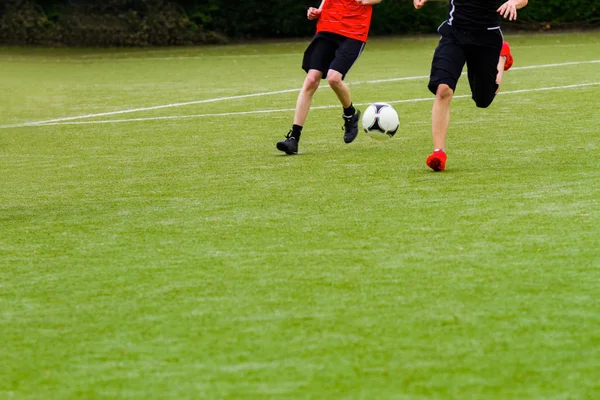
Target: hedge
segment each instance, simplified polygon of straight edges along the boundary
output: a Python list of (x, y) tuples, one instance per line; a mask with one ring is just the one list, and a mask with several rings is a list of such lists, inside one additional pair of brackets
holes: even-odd
[[(320, 0), (307, 1), (299, 0), (51, 0), (0, 0), (0, 44), (20, 45), (75, 46), (157, 46), (219, 43), (242, 39), (308, 37), (314, 33), (314, 23), (306, 20), (305, 14), (308, 7), (318, 5)], [(532, 0), (529, 6), (521, 11), (517, 22), (507, 24), (508, 29), (531, 29), (542, 30), (578, 27), (587, 28), (600, 26), (600, 0)], [(446, 16), (448, 6), (446, 1), (432, 1), (421, 10), (415, 11), (411, 0), (385, 0), (375, 8), (372, 27), (372, 35), (391, 35), (413, 33), (432, 33)]]

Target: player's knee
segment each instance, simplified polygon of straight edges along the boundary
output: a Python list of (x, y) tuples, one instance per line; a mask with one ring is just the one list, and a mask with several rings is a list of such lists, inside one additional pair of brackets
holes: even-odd
[(341, 86), (343, 83), (342, 76), (339, 74), (335, 74), (329, 73), (327, 77), (327, 80), (330, 86), (333, 88)]
[(493, 85), (495, 86), (490, 86), (485, 89), (474, 90), (472, 97), (478, 108), (485, 108), (489, 107), (492, 103), (496, 95), (498, 88), (498, 84)]
[(443, 101), (447, 101), (451, 100), (452, 97), (454, 92), (450, 86), (446, 84), (439, 84), (436, 90), (436, 98)]
[(316, 91), (319, 86), (321, 78), (322, 77), (310, 74), (306, 77), (304, 84), (305, 91), (306, 90), (313, 92)]
[(480, 108), (487, 108), (491, 105), (493, 101), (495, 96), (491, 95), (493, 96), (488, 96), (474, 97), (473, 99), (475, 102), (477, 107)]

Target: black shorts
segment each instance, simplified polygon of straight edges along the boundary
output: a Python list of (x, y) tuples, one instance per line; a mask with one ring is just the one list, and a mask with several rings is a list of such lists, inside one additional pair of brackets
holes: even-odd
[(345, 37), (337, 34), (326, 32), (319, 32), (313, 39), (306, 50), (303, 57), (302, 68), (307, 72), (311, 69), (318, 70), (323, 73), (323, 78), (326, 78), (328, 70), (331, 69), (341, 73), (344, 78), (364, 49), (365, 43), (358, 40)]
[(498, 71), (497, 67), (504, 37), (500, 29), (468, 31), (454, 27), (445, 22), (437, 29), (441, 36), (433, 58), (428, 88), (435, 95), (439, 84), (446, 84), (454, 91), (466, 62), (468, 73), (468, 77), (473, 99), (479, 107), (488, 107), (494, 99), (498, 86), (496, 80)]

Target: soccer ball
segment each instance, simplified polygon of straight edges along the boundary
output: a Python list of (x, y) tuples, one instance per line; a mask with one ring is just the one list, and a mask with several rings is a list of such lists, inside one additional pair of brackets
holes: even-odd
[(372, 103), (365, 111), (362, 118), (362, 122), (363, 128), (366, 134), (374, 139), (383, 140), (393, 137), (399, 128), (399, 117), (395, 109), (390, 104), (384, 103)]

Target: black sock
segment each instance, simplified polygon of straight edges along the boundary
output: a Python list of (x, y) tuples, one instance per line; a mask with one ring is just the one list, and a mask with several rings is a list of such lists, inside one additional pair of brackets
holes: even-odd
[(299, 125), (294, 124), (292, 128), (292, 136), (298, 140), (300, 139), (300, 137), (303, 127)]
[(354, 115), (356, 110), (355, 109), (352, 103), (351, 104), (348, 108), (344, 108), (344, 115), (349, 117)]

